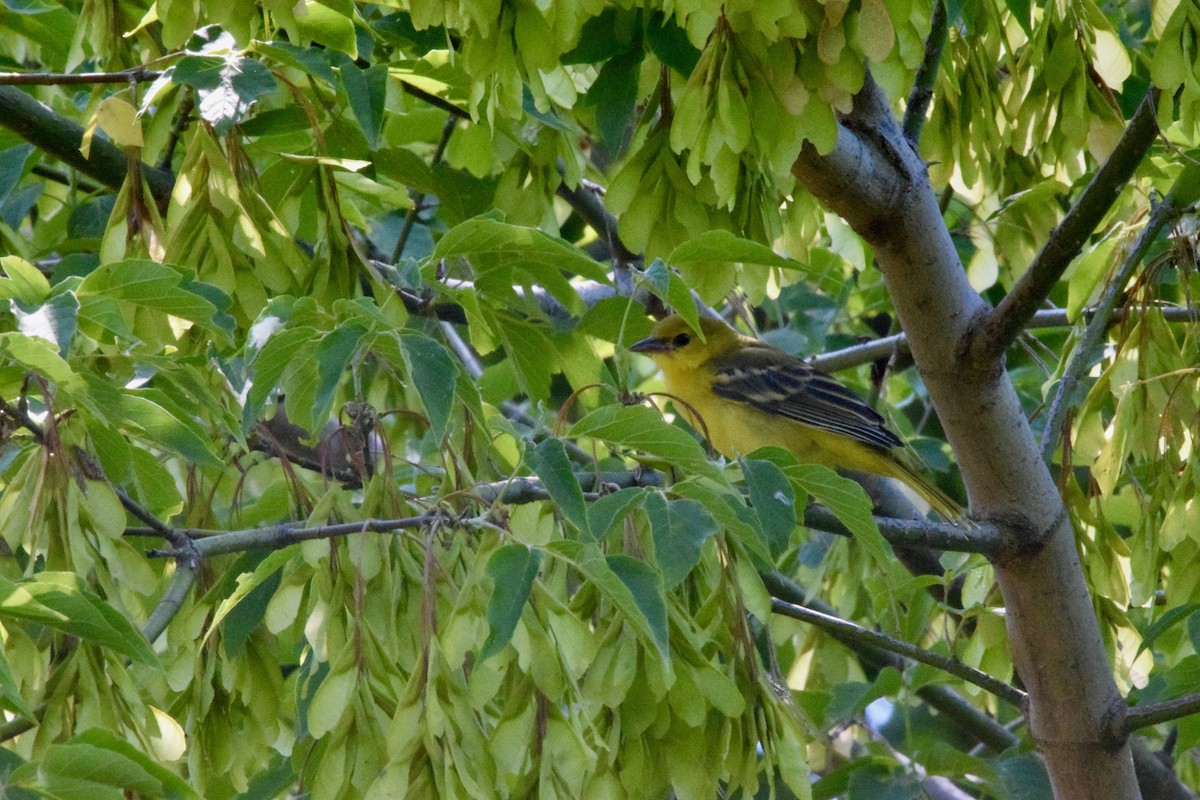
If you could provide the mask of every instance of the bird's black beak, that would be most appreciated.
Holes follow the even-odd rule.
[[[644,353],[656,353],[667,352],[672,349],[671,344],[668,340],[653,337],[649,337],[630,345],[628,349],[633,352]]]

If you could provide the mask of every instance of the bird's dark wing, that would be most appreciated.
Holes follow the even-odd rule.
[[[736,354],[719,359],[712,365],[716,374],[713,390],[718,396],[746,404],[766,413],[780,416],[814,428],[831,432],[874,446],[889,449],[901,445],[901,440],[886,427],[884,419],[860,398],[832,377],[815,369],[800,359],[771,347],[755,343],[738,350]]]

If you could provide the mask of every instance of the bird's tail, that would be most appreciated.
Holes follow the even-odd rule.
[[[965,520],[965,509],[930,481],[897,458],[890,458],[889,463],[891,470],[887,475],[903,482],[933,509],[933,511],[948,522],[959,522]]]

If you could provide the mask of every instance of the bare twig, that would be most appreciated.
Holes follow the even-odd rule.
[[[936,654],[885,634],[870,630],[851,622],[823,612],[775,598],[772,602],[772,610],[776,613],[806,622],[831,632],[837,632],[842,639],[866,643],[897,654],[909,659],[935,667],[979,687],[1018,708],[1023,708],[1026,698],[1025,692],[954,659]]]
[[[1019,744],[1021,739],[990,716],[981,711],[947,685],[929,684],[916,690],[917,696],[951,720],[961,729],[994,752],[1001,752]],[[870,672],[889,666],[902,672],[908,663],[897,654],[861,640],[844,637],[839,631],[830,631],[831,635],[856,654],[863,666]],[[780,573],[772,571],[760,574],[771,596],[792,604],[801,604],[831,615],[835,613],[833,609],[815,599],[808,599],[800,587]]]
[[[947,36],[947,14],[944,0],[935,0],[931,18],[931,30],[925,44],[925,52],[923,60],[915,76],[905,109],[902,124],[902,129],[906,138],[915,145],[919,140],[925,120],[925,116],[933,96],[933,91]]]
[[[405,92],[449,113],[460,119],[471,119],[468,111],[438,96],[424,90],[412,84],[402,80],[401,85]]]
[[[907,334],[901,333],[815,356],[808,361],[813,366],[828,373],[869,363],[896,353],[908,354]],[[1072,324],[1065,309],[1044,309],[1036,312],[1025,329],[1068,327]],[[1200,322],[1200,306],[1164,307],[1154,306],[1168,322]],[[1144,312],[1147,307],[1126,307],[1114,311],[1109,320],[1110,325],[1123,320],[1132,315]],[[1089,309],[1082,315],[1089,319],[1095,310]]]
[[[146,82],[155,80],[161,76],[163,72],[139,68],[115,72],[66,73],[0,73],[0,85],[67,85],[90,84],[115,84],[135,82]]]
[[[415,192],[412,197],[412,205],[406,215],[390,259],[394,263],[399,261],[417,218],[423,209],[426,196],[425,192]],[[434,151],[431,162],[431,166],[437,165],[442,159],[451,136],[461,118],[452,113],[447,118]]]
[[[1200,693],[1193,693],[1170,700],[1131,708],[1124,717],[1123,733],[1128,733],[1146,727],[1200,713]]]

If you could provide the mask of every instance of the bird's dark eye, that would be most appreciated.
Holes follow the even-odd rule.
[[[672,343],[673,347],[680,348],[689,344],[691,339],[690,335],[686,333],[679,333],[673,338]]]

